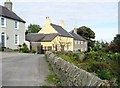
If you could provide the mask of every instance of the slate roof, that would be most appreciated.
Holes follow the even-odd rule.
[[[3,6],[0,5],[0,16],[1,16],[11,19],[19,21],[25,23],[25,21],[18,16],[12,11]]]
[[[59,35],[67,37],[74,37],[72,35],[60,26],[55,24],[51,24],[53,23],[49,24],[59,33]]]
[[[25,36],[25,40],[33,42],[37,42],[41,41],[44,37],[44,34],[40,34],[30,33],[32,34],[28,34]]]
[[[86,39],[85,39],[81,36],[73,32],[70,32],[71,34],[74,38],[74,40],[86,41]]]
[[[57,33],[47,34],[40,34],[30,33],[32,34],[27,34],[26,37],[25,37],[27,41],[36,42],[49,42],[53,40],[58,34]]]
[[[48,42],[53,40],[57,35],[60,35],[56,33],[53,34],[44,34],[44,38],[40,41],[45,42],[47,42],[48,40]]]

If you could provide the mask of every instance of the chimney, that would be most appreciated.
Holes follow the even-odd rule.
[[[59,27],[60,25],[63,29],[65,25],[64,26],[64,21],[61,21],[59,25]]]
[[[4,6],[7,8],[12,11],[12,2],[10,0],[6,0],[6,2],[4,2]]]
[[[73,31],[76,35],[77,33],[77,29],[74,29]]]
[[[48,17],[46,17],[45,24],[46,25],[50,25],[51,21],[52,20]]]

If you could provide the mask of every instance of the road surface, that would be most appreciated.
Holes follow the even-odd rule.
[[[49,74],[49,71],[48,66],[44,58],[44,55],[30,54],[14,53],[2,53],[2,86],[41,86],[46,84],[45,80],[47,75]]]

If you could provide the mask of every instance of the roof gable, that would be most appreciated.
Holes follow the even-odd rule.
[[[0,15],[7,18],[19,21],[25,23],[25,21],[23,20],[12,11],[3,6],[0,5]]]

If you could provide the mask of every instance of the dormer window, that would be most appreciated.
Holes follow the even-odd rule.
[[[15,21],[15,29],[19,29],[19,22],[17,21]]]
[[[2,17],[1,20],[1,25],[2,27],[6,27],[6,18]]]

